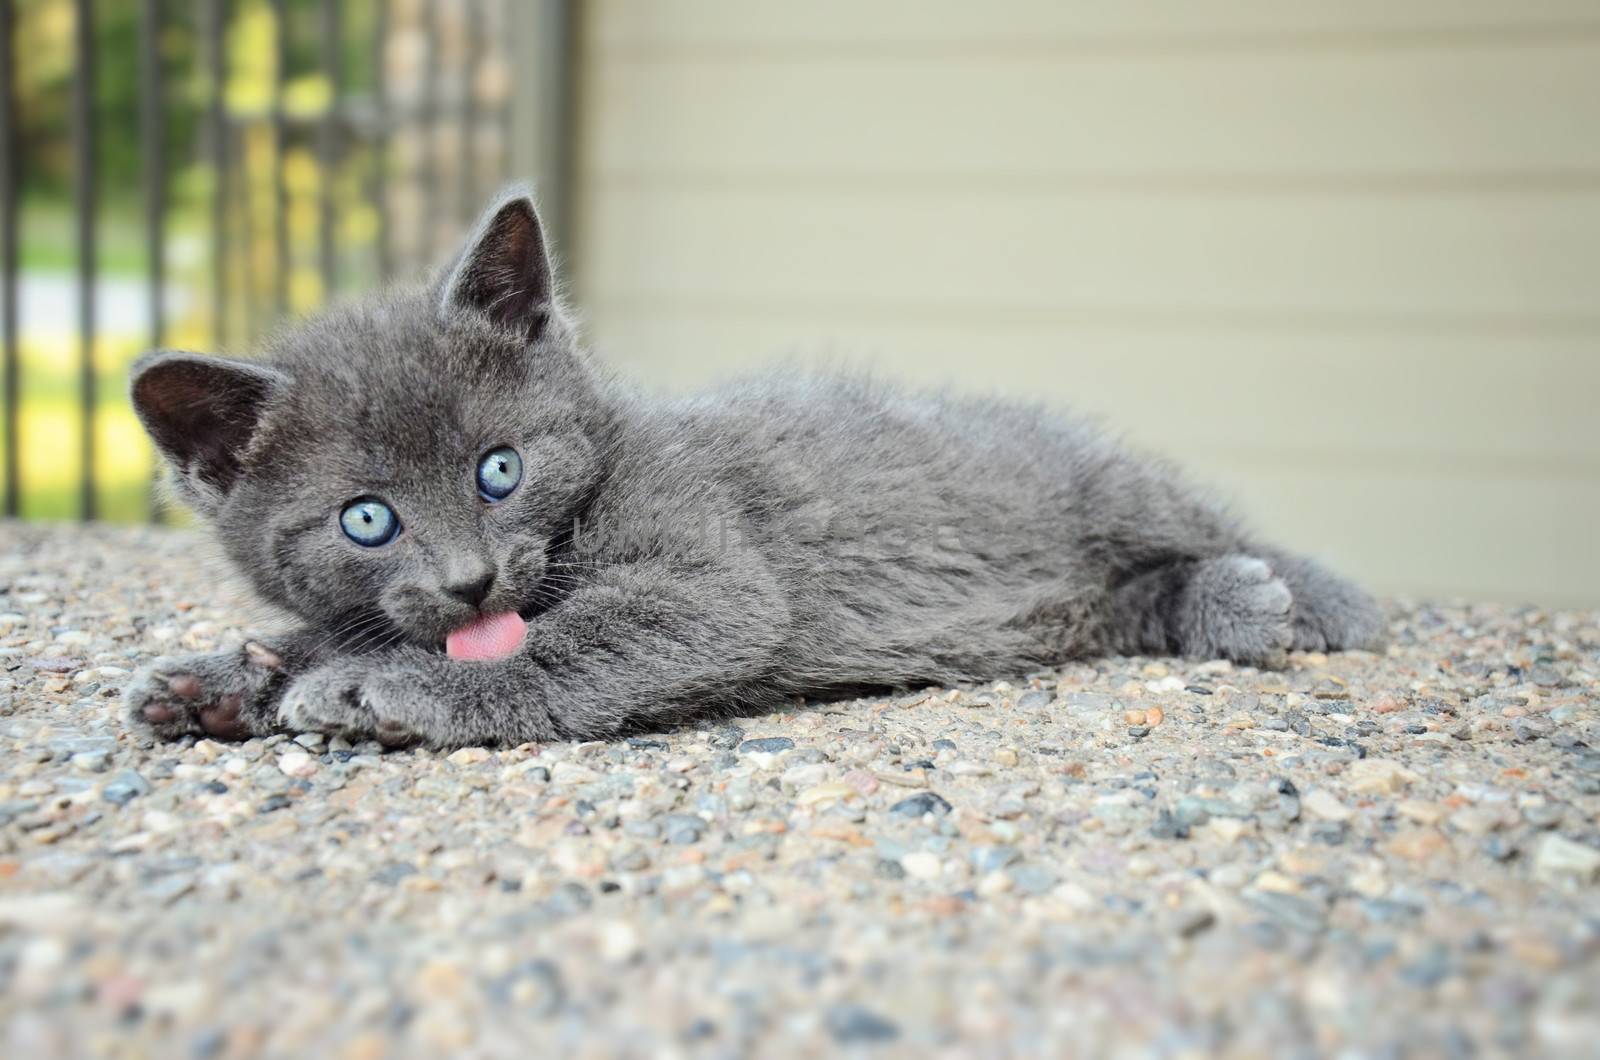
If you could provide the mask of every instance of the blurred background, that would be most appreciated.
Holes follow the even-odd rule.
[[[1600,48],[1600,7],[1591,0],[1349,0],[1314,5],[1258,0],[1004,0],[741,0],[348,0],[0,0],[4,37],[6,511],[31,518],[150,519],[150,454],[121,397],[126,361],[149,344],[241,351],[276,321],[438,260],[494,187],[511,177],[533,181],[589,336],[602,356],[663,389],[683,389],[793,355],[872,366],[888,376],[1032,398],[1098,416],[1137,443],[1176,456],[1266,531],[1391,593],[1600,606]]]

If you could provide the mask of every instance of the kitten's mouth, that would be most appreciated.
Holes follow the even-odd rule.
[[[467,661],[496,661],[513,655],[523,642],[527,626],[525,620],[514,611],[482,616],[448,634],[445,643],[446,655],[452,659]]]

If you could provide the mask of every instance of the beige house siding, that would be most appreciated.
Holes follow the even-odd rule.
[[[1254,523],[1390,592],[1600,604],[1600,177],[1600,5],[1593,0],[1349,0],[1336,4],[924,0],[920,2],[611,0],[583,6],[572,284],[597,346],[611,359],[652,381],[677,387],[748,370],[795,351],[872,365],[892,376],[1000,390],[1086,411],[1223,488]]]

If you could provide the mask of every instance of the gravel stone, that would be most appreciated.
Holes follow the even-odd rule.
[[[796,746],[792,739],[785,737],[769,737],[747,740],[738,746],[738,750],[742,753],[756,752],[773,754],[792,749]]]
[[[118,772],[103,790],[103,799],[120,806],[125,805],[135,798],[149,794],[153,788],[149,782],[135,770],[125,769]]]
[[[1316,817],[1329,822],[1345,822],[1355,816],[1354,812],[1329,791],[1325,789],[1319,788],[1311,791],[1301,801],[1302,807]]]
[[[1001,870],[1020,860],[1022,854],[1013,846],[984,846],[975,848],[971,855],[972,864],[977,872],[984,875]]]
[[[950,813],[952,809],[951,804],[941,796],[932,792],[923,792],[898,801],[888,809],[891,814],[915,818],[920,818],[926,814],[944,815]]]
[[[1011,868],[1007,874],[1017,889],[1029,894],[1040,895],[1047,893],[1055,886],[1058,878],[1055,872],[1043,865],[1024,865]]]
[[[671,814],[666,818],[665,827],[667,841],[676,844],[691,844],[697,842],[706,831],[706,822],[699,817],[682,814]]]
[[[622,827],[625,834],[631,837],[643,839],[656,839],[662,835],[662,828],[661,824],[653,820],[635,821],[625,822]]]
[[[108,752],[96,750],[81,752],[71,755],[70,760],[72,767],[85,772],[105,772],[111,764],[111,757]]]
[[[842,1045],[850,1045],[866,1043],[880,1043],[894,1040],[900,1036],[899,1026],[866,1008],[853,1004],[840,1004],[829,1009],[825,1018],[828,1031],[833,1040]]]
[[[1568,839],[1558,834],[1547,834],[1540,839],[1534,855],[1533,870],[1535,877],[1548,883],[1585,885],[1600,882],[1600,850]]]

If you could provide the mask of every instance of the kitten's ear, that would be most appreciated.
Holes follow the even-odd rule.
[[[554,283],[542,229],[531,196],[519,187],[500,199],[484,213],[461,253],[442,281],[439,305],[442,317],[463,308],[484,313],[500,325],[523,332],[530,339],[536,337],[554,310]]]
[[[289,378],[269,367],[221,358],[181,352],[156,351],[139,358],[130,372],[130,395],[136,414],[164,457],[173,465],[186,497],[203,510],[214,506],[234,486],[243,469],[245,455],[269,405],[288,390]]]

